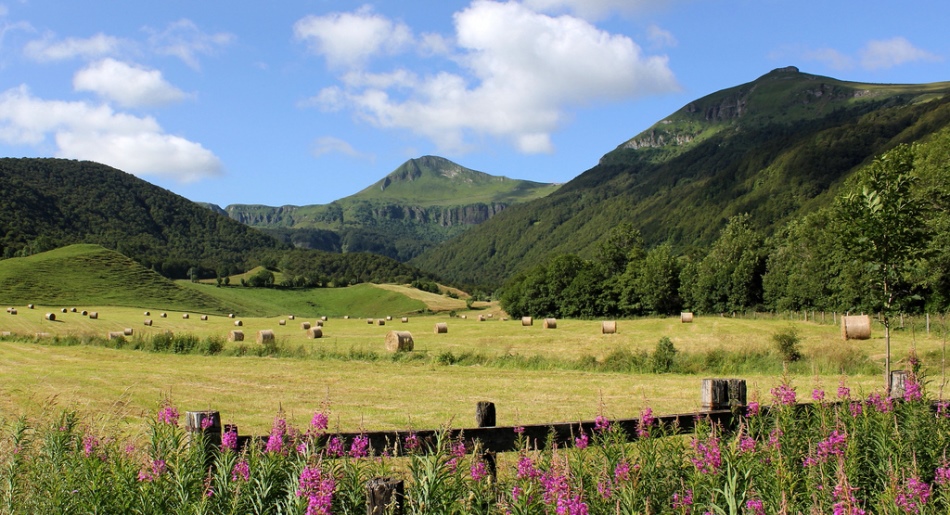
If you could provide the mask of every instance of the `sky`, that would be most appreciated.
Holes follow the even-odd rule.
[[[855,82],[912,83],[950,81],[950,3],[939,0],[870,1],[756,0],[385,0],[373,1],[285,0],[275,1],[0,0],[0,157],[57,157],[97,161],[118,168],[194,201],[228,204],[301,205],[327,203],[367,188],[411,158],[435,154],[477,171],[540,182],[566,182],[597,164],[600,157],[698,97],[753,80],[775,68],[796,65],[801,71]]]

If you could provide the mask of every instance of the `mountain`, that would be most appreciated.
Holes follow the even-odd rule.
[[[950,124],[950,83],[903,85],[853,83],[801,72],[795,67],[775,70],[749,83],[716,92],[692,102],[605,154],[598,164],[548,196],[513,207],[455,239],[422,254],[409,262],[425,270],[436,271],[449,281],[490,288],[558,253],[593,257],[608,228],[627,221],[641,231],[647,247],[669,241],[682,254],[712,243],[730,217],[748,212],[755,227],[768,236],[794,218],[830,203],[845,178],[867,161],[898,144],[917,141]]]
[[[119,252],[168,277],[185,278],[189,269],[210,271],[212,278],[215,271],[242,271],[253,256],[283,247],[274,238],[203,208],[184,198],[117,169],[93,162],[58,159],[20,159],[0,158],[0,178],[3,200],[0,204],[0,251],[3,257],[24,256],[75,243],[94,243]]]
[[[295,246],[339,252],[369,251],[405,261],[491,218],[513,205],[546,196],[557,189],[558,185],[533,182],[492,175],[468,169],[441,157],[426,156],[410,160],[376,183],[353,195],[324,205],[288,206],[275,207],[259,205],[230,205],[223,209],[231,218],[265,232]],[[221,210],[218,206],[208,205],[211,210]]]

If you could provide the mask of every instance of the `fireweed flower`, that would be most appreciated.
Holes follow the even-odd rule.
[[[236,462],[232,469],[231,474],[231,480],[234,482],[239,481],[247,482],[250,478],[250,472],[249,465],[246,460],[241,460]]]
[[[867,402],[873,406],[878,413],[886,413],[891,412],[893,408],[893,404],[892,399],[888,398],[883,398],[880,394],[875,392],[870,395]]]
[[[625,460],[621,460],[615,468],[614,473],[614,480],[616,483],[625,482],[630,480],[630,472],[631,468],[629,463]]]
[[[523,454],[519,459],[517,466],[517,479],[532,479],[538,477],[539,473],[534,464],[533,460],[529,457]]]
[[[752,438],[747,435],[743,435],[739,438],[739,442],[738,444],[740,452],[745,453],[754,452],[756,445],[756,441]]]
[[[344,454],[344,450],[343,443],[340,437],[334,436],[328,441],[326,449],[327,455],[333,457],[342,457]]]
[[[404,440],[404,446],[407,451],[414,451],[420,448],[421,444],[418,437],[415,433],[410,433]]]
[[[297,497],[307,497],[308,501],[308,506],[306,511],[306,515],[330,515],[331,511],[333,494],[335,487],[335,481],[331,474],[324,475],[319,467],[307,467],[300,473],[299,487],[296,493]]]
[[[823,389],[814,389],[812,393],[812,399],[817,402],[823,402],[825,397],[825,393]]]
[[[163,405],[158,414],[158,421],[161,423],[174,426],[178,426],[179,416],[179,412],[174,406],[167,402],[163,404]]]
[[[284,437],[286,433],[286,420],[279,416],[275,418],[275,420],[265,448],[266,452],[275,453],[282,453],[284,449]]]
[[[941,401],[937,403],[937,415],[946,418],[950,418],[950,401]]]
[[[457,469],[459,461],[464,457],[466,448],[464,442],[459,441],[457,442],[453,442],[450,446],[450,453],[452,457],[446,464],[451,472],[455,472]]]
[[[719,444],[719,439],[715,437],[711,437],[705,442],[695,439],[690,442],[696,456],[691,458],[691,461],[699,472],[705,474],[716,474],[721,466],[721,454]]]
[[[575,438],[575,447],[582,450],[587,448],[589,444],[589,439],[586,433],[582,433],[580,436]]]
[[[233,450],[237,450],[237,439],[238,441],[237,433],[232,426],[228,431],[224,432],[221,439],[221,445],[223,449]]]
[[[83,438],[83,444],[84,456],[87,458],[91,457],[99,446],[100,444],[99,440],[95,436],[88,435]]]
[[[849,405],[849,411],[852,417],[855,418],[859,416],[863,413],[863,405],[859,402],[850,402]]]
[[[939,485],[944,486],[950,483],[950,465],[945,460],[942,464],[935,469],[935,475],[934,482]]]
[[[747,510],[751,511],[755,515],[765,515],[764,505],[761,499],[754,498],[747,500],[746,505]]]
[[[865,510],[861,509],[858,501],[855,497],[853,492],[859,489],[847,485],[846,478],[843,485],[840,481],[833,490],[833,497],[836,502],[833,505],[833,515],[866,515]]]
[[[328,417],[325,413],[321,412],[316,412],[313,416],[311,422],[310,421],[311,428],[319,432],[325,431],[328,427]]]
[[[796,403],[796,393],[794,389],[787,384],[781,384],[780,386],[772,389],[770,391],[776,404],[788,406]]]
[[[487,466],[484,461],[479,460],[472,464],[470,471],[471,477],[473,481],[479,482],[488,476],[488,470]]]
[[[760,414],[760,406],[758,402],[752,401],[747,404],[746,413],[746,417],[754,417]]]
[[[609,429],[610,425],[610,421],[605,417],[599,414],[595,419],[595,431],[600,432],[605,432]]]
[[[845,452],[847,444],[846,434],[840,432],[836,430],[830,434],[828,438],[818,443],[816,447],[816,451],[814,455],[806,457],[802,463],[806,466],[813,466],[818,464],[827,462],[830,457],[835,456],[843,456]]]
[[[922,399],[922,394],[921,387],[914,376],[911,375],[906,378],[903,399],[907,402],[917,401]]]
[[[837,397],[842,400],[846,400],[850,399],[850,389],[844,385],[843,380],[839,386],[838,385],[837,392]]]
[[[213,420],[209,417],[204,417],[201,421],[200,426],[202,430],[206,430],[212,426],[213,424]]]
[[[157,479],[166,472],[167,468],[166,462],[163,460],[154,460],[149,467],[143,468],[138,475],[138,480],[141,482],[152,482]]]
[[[639,438],[647,438],[650,436],[649,431],[649,427],[655,422],[655,418],[653,415],[652,409],[648,407],[642,411],[639,423],[637,427],[637,434]]]
[[[351,458],[362,458],[368,456],[369,439],[364,435],[356,436],[351,443],[349,454]]]
[[[784,433],[780,428],[774,428],[770,433],[768,442],[768,446],[778,451],[781,447],[781,442],[780,440]]]
[[[682,495],[678,492],[674,493],[672,499],[672,508],[677,509],[688,510],[693,503],[693,494],[691,489],[687,489]]]
[[[895,503],[904,513],[913,514],[921,513],[921,508],[927,503],[932,493],[930,485],[925,482],[915,477],[907,478],[904,484],[899,487],[895,499]]]

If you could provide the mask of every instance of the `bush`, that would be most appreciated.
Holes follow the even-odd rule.
[[[674,363],[674,359],[677,352],[672,341],[668,337],[664,337],[659,340],[656,346],[652,359],[652,369],[654,373],[667,373],[673,370]]]
[[[802,356],[798,346],[800,339],[795,328],[791,326],[782,331],[772,335],[772,339],[778,352],[782,355],[783,361],[790,362],[794,362],[800,360]]]

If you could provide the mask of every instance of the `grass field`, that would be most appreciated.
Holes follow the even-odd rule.
[[[0,411],[8,415],[35,411],[50,403],[90,412],[113,413],[118,420],[152,412],[164,395],[170,395],[183,410],[218,409],[227,423],[237,423],[245,431],[265,433],[279,407],[300,425],[327,401],[339,429],[397,429],[471,425],[476,401],[491,400],[499,406],[499,424],[555,422],[594,418],[600,410],[612,417],[634,417],[647,405],[657,413],[688,412],[698,407],[701,374],[644,374],[588,372],[541,365],[524,368],[437,365],[431,361],[329,360],[293,358],[171,355],[85,346],[55,346],[24,341],[0,341]],[[789,376],[804,400],[816,384],[833,389],[842,377],[818,365],[835,356],[865,355],[876,361],[882,360],[883,343],[879,329],[870,341],[842,343],[837,326],[812,322],[698,317],[693,324],[681,324],[678,318],[619,321],[619,334],[601,335],[599,321],[559,320],[557,329],[545,330],[538,321],[530,327],[496,317],[479,323],[476,312],[467,312],[467,320],[444,315],[412,316],[406,324],[395,318],[382,327],[360,318],[331,317],[324,326],[326,338],[308,340],[299,323],[316,317],[299,317],[279,327],[277,317],[241,318],[251,347],[257,329],[274,329],[282,346],[316,350],[383,352],[383,337],[390,329],[409,330],[414,337],[417,355],[437,355],[441,353],[538,356],[550,360],[568,360],[591,356],[598,360],[617,350],[652,352],[659,338],[669,336],[682,356],[717,349],[734,353],[770,353],[772,334],[795,325],[806,360]],[[0,330],[26,335],[41,331],[62,335],[101,334],[131,326],[137,335],[162,331],[224,336],[233,326],[233,320],[223,316],[183,319],[180,312],[152,313],[153,328],[142,327],[143,312],[133,308],[98,308],[100,320],[91,320],[76,313],[57,313],[58,322],[42,320],[46,307],[30,310],[20,307],[18,315],[0,314]],[[935,319],[930,337],[922,329],[895,331],[892,356],[902,360],[914,346],[938,383],[943,341],[939,334],[943,325]],[[743,372],[753,394],[768,400],[768,390],[781,381],[781,365],[756,373]],[[878,373],[863,373],[846,378],[852,389],[867,392],[883,383]],[[449,334],[438,335],[433,332],[435,322],[449,323]]]

